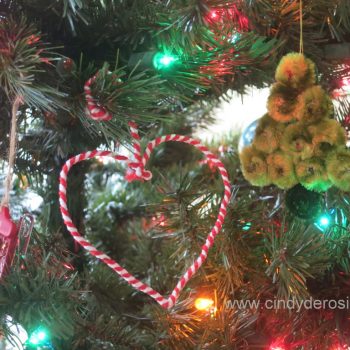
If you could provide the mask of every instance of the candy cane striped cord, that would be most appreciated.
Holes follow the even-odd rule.
[[[67,206],[67,176],[71,168],[76,164],[85,160],[100,157],[113,157],[115,160],[126,161],[126,157],[118,155],[108,151],[93,151],[80,154],[68,160],[65,164],[61,171],[59,181],[59,196],[60,208],[64,223],[76,242],[77,242],[92,255],[104,262],[125,280],[136,289],[150,296],[163,306],[167,301],[161,295],[146,284],[138,280],[109,256],[98,250],[86,239],[80,235],[70,216]]]
[[[133,121],[128,123],[130,129],[130,133],[134,141],[133,147],[134,149],[134,154],[135,162],[128,162],[129,169],[126,175],[126,178],[128,181],[143,180],[149,181],[152,177],[152,173],[144,169],[144,165],[142,163],[141,147],[140,142],[140,137],[138,131],[137,125]]]
[[[176,302],[181,291],[207,258],[208,252],[213,245],[215,238],[221,230],[226,214],[231,194],[230,184],[227,172],[220,160],[198,141],[185,136],[177,135],[168,135],[157,138],[148,144],[145,153],[141,157],[141,151],[136,124],[132,123],[130,125],[132,135],[135,141],[134,146],[136,163],[129,162],[127,158],[108,151],[95,151],[83,153],[68,160],[62,169],[60,176],[59,194],[60,208],[65,225],[75,240],[91,254],[105,263],[137,290],[141,291],[154,299],[165,309],[170,309]],[[202,248],[199,256],[187,270],[181,278],[168,298],[165,298],[159,293],[146,284],[138,280],[118,263],[102,252],[98,250],[87,240],[81,236],[71,219],[67,206],[67,177],[70,170],[74,165],[84,160],[99,157],[112,157],[116,160],[121,161],[127,161],[129,166],[133,171],[138,172],[134,179],[141,180],[141,179],[148,180],[151,178],[151,173],[144,169],[154,148],[162,143],[170,141],[179,142],[190,144],[200,150],[212,164],[218,168],[224,185],[224,193],[217,219]]]
[[[88,79],[84,86],[85,96],[90,117],[94,120],[97,121],[107,121],[112,119],[112,116],[110,112],[108,112],[106,108],[98,105],[92,95],[91,89],[91,85],[96,81],[96,76],[93,77],[89,79]]]
[[[227,172],[222,162],[202,144],[197,140],[181,135],[172,134],[156,138],[156,139],[148,143],[144,154],[142,158],[142,163],[144,167],[146,165],[154,148],[163,143],[172,141],[185,143],[194,146],[203,153],[208,160],[210,160],[214,167],[217,167],[222,179],[224,187],[224,193],[219,210],[219,213],[216,221],[208,236],[204,245],[203,245],[199,256],[187,270],[180,280],[167,300],[167,308],[171,308],[176,302],[181,291],[192,277],[199,269],[206,259],[210,248],[213,246],[215,238],[221,230],[227,213],[227,208],[230,201],[231,193],[231,187]]]

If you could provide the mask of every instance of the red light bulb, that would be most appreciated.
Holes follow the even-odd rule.
[[[210,17],[213,19],[217,18],[218,16],[217,12],[215,10],[211,10],[213,11],[210,11]]]
[[[272,343],[269,348],[269,350],[286,350],[285,346],[283,346],[285,345],[281,343],[283,342],[277,341],[273,343]]]
[[[342,86],[349,86],[349,79],[347,78],[343,78],[342,81]]]

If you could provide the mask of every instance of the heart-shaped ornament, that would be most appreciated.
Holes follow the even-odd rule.
[[[185,136],[173,134],[159,137],[149,142],[143,155],[141,153],[138,131],[135,123],[130,123],[131,134],[135,141],[134,146],[134,152],[135,162],[131,162],[127,157],[108,151],[93,151],[80,154],[68,160],[63,167],[60,174],[59,197],[61,213],[65,224],[68,230],[76,241],[92,255],[101,260],[111,268],[128,283],[136,289],[148,295],[157,301],[163,308],[168,309],[174,306],[178,298],[181,291],[207,258],[208,252],[213,245],[215,238],[221,230],[225,217],[231,194],[231,188],[227,172],[221,161],[197,140]],[[224,192],[216,222],[208,235],[199,255],[182,276],[167,299],[148,285],[138,280],[131,274],[110,257],[95,248],[90,242],[80,235],[72,220],[67,207],[67,176],[71,168],[76,164],[85,160],[100,157],[111,157],[118,161],[126,161],[128,165],[128,169],[126,177],[129,181],[140,180],[149,181],[152,177],[152,173],[144,169],[154,148],[163,143],[168,141],[182,142],[193,146],[201,151],[212,165],[217,168],[221,176],[224,187]]]

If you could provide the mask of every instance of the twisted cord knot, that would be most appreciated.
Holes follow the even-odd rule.
[[[125,178],[128,182],[139,181],[143,182],[144,181],[149,181],[152,177],[152,173],[149,171],[144,169],[144,165],[140,162],[132,162],[128,163],[128,168],[126,173]]]

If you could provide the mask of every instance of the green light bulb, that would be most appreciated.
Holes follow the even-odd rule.
[[[47,341],[48,335],[48,334],[46,330],[42,328],[40,328],[36,330],[30,335],[29,340],[28,340],[31,345],[40,345]]]
[[[252,223],[251,222],[247,222],[247,224],[246,222],[242,228],[243,231],[249,231],[252,225]]]
[[[33,345],[37,345],[39,342],[38,338],[35,336],[31,336],[29,340],[29,342]]]
[[[323,226],[328,226],[329,222],[329,218],[327,217],[322,217],[320,220],[320,224]]]
[[[40,331],[37,336],[40,341],[42,341],[46,339],[46,333],[44,331]]]
[[[165,56],[160,59],[160,63],[164,65],[165,66],[167,66],[171,64],[175,59],[173,57],[169,56]]]
[[[331,219],[329,215],[328,214],[324,214],[320,216],[315,224],[318,228],[322,231],[326,230],[329,226],[331,222]]]
[[[156,69],[159,70],[170,68],[174,63],[174,62],[178,60],[179,59],[175,56],[163,53],[158,53],[154,56],[153,60],[153,64]]]

